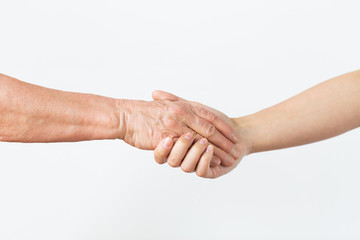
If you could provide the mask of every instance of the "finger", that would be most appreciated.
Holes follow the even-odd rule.
[[[222,163],[221,162],[220,158],[214,155],[213,154],[213,158],[211,160],[211,166],[216,167],[214,166],[218,166]],[[203,137],[199,134],[197,134],[195,139],[194,142],[196,142],[202,139]],[[227,154],[224,151],[224,157],[225,155],[224,160],[225,160]],[[219,149],[219,151],[223,152],[223,151]]]
[[[153,100],[166,100],[171,101],[186,100],[184,99],[183,99],[175,95],[164,91],[159,90],[155,90],[152,92],[152,96]]]
[[[200,177],[211,177],[210,164],[214,151],[214,147],[211,145],[209,145],[206,149],[205,153],[202,155],[196,169],[196,174]]]
[[[156,162],[160,164],[161,164],[165,163],[170,152],[172,148],[173,144],[173,140],[169,137],[168,137],[164,139],[159,143],[154,152],[154,157]]]
[[[219,166],[222,162],[221,161],[219,157],[218,159],[218,157],[214,155],[211,161],[211,167]],[[202,138],[203,138],[202,136],[196,133],[192,134],[197,136],[195,138],[193,141],[193,142],[197,142],[198,141]],[[226,167],[227,165],[232,166],[230,165],[232,161],[230,163],[226,164],[225,159],[227,154],[224,152],[224,160]],[[179,138],[174,137],[173,139],[172,137],[173,142],[176,144],[176,143]],[[220,152],[223,152],[223,151],[219,149]]]
[[[194,116],[195,115],[187,114],[184,119],[184,123],[186,124],[192,129],[200,134],[211,142],[218,147],[222,149],[231,155],[234,148],[234,143],[233,143],[229,140],[216,129],[215,126],[203,118]]]
[[[214,124],[215,127],[226,137],[235,143],[236,143],[240,140],[239,139],[237,135],[234,131],[232,126],[223,119],[219,117],[215,114],[204,107],[197,103],[193,103],[194,107],[194,112],[199,116],[205,119]],[[152,96],[154,100],[161,100],[176,101],[180,100],[183,101],[187,101],[187,100],[179,97],[171,93],[159,90],[155,90],[154,92],[153,90]]]
[[[234,157],[233,157],[229,154],[226,153],[226,152],[219,148],[215,146],[214,147],[214,156],[218,157],[220,159],[221,163],[221,165],[225,167],[229,167],[233,165],[235,161]]]
[[[190,133],[190,132],[183,135],[176,141],[176,142],[169,155],[167,160],[168,164],[172,167],[179,167],[185,156],[192,144],[194,139],[193,133]]]
[[[224,166],[231,166],[234,161],[234,158],[238,158],[240,154],[236,150],[231,142],[216,129],[215,130],[215,125],[213,125],[205,120],[206,119],[197,118],[202,124],[203,130],[199,132],[197,127],[191,127],[197,132],[198,132],[208,139],[209,141],[223,149],[232,155],[232,159],[227,155],[228,160],[226,160],[226,155],[222,154],[225,157],[220,157],[221,161]],[[236,142],[238,138],[236,134],[232,135],[230,132],[234,130],[226,130],[226,127],[224,128],[225,125],[229,125],[227,123],[219,118],[218,117],[214,118],[214,114],[201,106],[203,110],[199,110],[199,114],[206,115],[211,120],[215,122],[220,129],[223,129],[223,131],[227,131],[227,135],[231,135],[231,140]],[[153,93],[153,100],[166,100],[177,101],[177,100],[188,101],[173,94],[164,91],[156,90]],[[188,122],[193,126],[201,126],[201,124],[197,124],[192,121]],[[213,137],[208,137],[212,134],[212,130],[214,135]],[[197,109],[200,109],[200,106],[197,106]]]
[[[235,161],[238,157],[235,157],[235,158],[221,149],[215,146],[213,146],[214,148],[214,154],[213,158],[215,158],[218,160],[214,160],[216,162],[211,166],[216,166],[221,164],[221,165],[225,167],[229,167],[233,165]],[[197,134],[195,139],[195,143],[196,142],[203,138],[203,136],[199,134]],[[218,163],[219,160],[221,162],[218,164],[214,164],[217,162]],[[211,161],[213,162],[213,160]]]
[[[196,132],[195,132],[191,129],[186,126],[182,126],[184,127],[181,127],[181,132],[178,133],[180,134],[173,137],[172,138],[175,144],[181,136],[184,135],[186,134],[184,133],[190,133],[193,137],[198,135],[197,134]],[[181,133],[182,135],[180,135]]]
[[[202,138],[202,139],[194,144],[188,152],[185,157],[182,163],[181,162],[181,167],[183,171],[188,173],[193,172],[194,172],[197,164],[206,148],[208,144],[208,140],[206,138]]]
[[[218,157],[214,155],[213,156],[211,160],[210,164],[212,167],[219,166],[221,163],[221,159]],[[197,134],[195,139],[194,142],[201,141],[199,140],[203,138],[204,137],[199,134]],[[225,161],[227,153],[226,153],[220,149],[218,147],[219,151],[220,152],[224,154],[222,154],[224,157],[224,161]]]
[[[210,163],[210,167],[212,167],[219,166],[221,164],[221,160],[217,157],[213,155],[213,156]]]
[[[237,134],[234,131],[233,127],[227,122],[223,119],[219,117],[214,113],[204,107],[200,105],[198,107],[197,103],[194,107],[193,105],[193,111],[194,111],[196,115],[205,119],[212,123],[225,137],[236,143],[239,141]]]

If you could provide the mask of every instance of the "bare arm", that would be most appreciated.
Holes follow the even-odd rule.
[[[229,119],[224,115],[213,109],[212,111],[216,113],[224,119],[232,122],[235,130],[240,138],[240,141],[236,143],[234,148],[239,153],[236,158],[235,162],[232,166],[216,165],[211,165],[212,154],[214,153],[213,148],[205,145],[197,144],[192,145],[193,139],[187,140],[184,136],[180,138],[179,143],[174,143],[174,147],[171,145],[159,144],[155,151],[155,160],[162,164],[166,159],[171,166],[181,166],[182,170],[186,172],[196,171],[199,176],[209,178],[215,178],[225,174],[233,170],[245,155],[257,152],[272,150],[296,146],[315,142],[335,136],[360,126],[360,71],[356,71],[328,80],[281,103],[251,115],[243,117]],[[163,93],[159,99],[174,99],[171,93]],[[173,165],[174,161],[178,165]]]
[[[49,142],[76,141],[100,139],[113,139],[121,137],[121,114],[117,111],[115,99],[89,94],[66,92],[42,87],[26,83],[2,74],[0,74],[0,140],[14,142]]]
[[[360,126],[360,71],[357,71],[339,76],[322,83],[311,88],[281,103],[251,115],[234,119],[235,124],[241,135],[249,143],[250,153],[284,148],[306,144],[329,138],[340,134]]]
[[[233,138],[234,131],[230,124],[214,117],[208,110],[193,106],[189,103],[183,102],[161,101],[147,101],[116,99],[90,94],[67,92],[46,88],[23,82],[0,73],[0,141],[17,142],[69,142],[100,139],[121,139],[131,145],[141,149],[154,149],[164,137],[176,138],[187,132],[198,132],[219,146],[215,154],[222,162],[230,158],[234,159],[233,149],[235,140]]]

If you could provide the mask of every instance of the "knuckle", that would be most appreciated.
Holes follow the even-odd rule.
[[[206,176],[205,171],[201,170],[197,170],[196,172],[197,176],[201,177],[205,177]]]
[[[168,161],[167,161],[169,166],[174,167],[179,167],[179,165],[178,161],[175,160],[177,159],[175,159],[171,158],[173,159],[168,159]]]
[[[235,156],[235,153],[233,153],[235,148],[235,146],[232,142],[228,142],[225,146],[226,150],[229,154],[234,154]]]
[[[178,142],[182,145],[188,145],[190,141],[190,139],[186,138],[188,137],[182,136],[178,139]]]
[[[206,112],[206,116],[209,121],[214,122],[215,121],[217,117],[214,113],[207,110],[205,110]]]
[[[227,153],[219,149],[215,148],[214,149],[214,156],[218,158],[220,158],[218,159],[222,162],[226,160],[227,154]]]
[[[206,124],[204,127],[204,133],[206,138],[208,138],[214,135],[214,134],[216,130],[215,126],[209,123],[210,124]]]
[[[239,147],[239,145],[231,144],[234,146],[231,148],[231,152],[229,154],[235,159],[236,159],[240,158],[242,154],[242,150],[238,149]]]
[[[222,161],[222,165],[225,167],[231,167],[233,164],[229,162],[225,162],[227,161],[223,162]]]
[[[170,105],[169,109],[172,114],[177,115],[181,115],[185,114],[186,111],[185,111],[184,107],[180,106],[182,105],[175,104],[171,106]]]
[[[197,107],[196,110],[198,111],[198,115],[199,114],[208,120],[212,122],[216,120],[217,118],[216,114],[215,114],[207,109],[203,107]]]
[[[202,139],[201,139],[193,145],[192,149],[194,149],[194,152],[202,153],[205,150],[208,145],[208,142],[205,137],[205,143],[201,143],[199,142],[204,140]]]
[[[193,170],[190,166],[183,164],[182,163],[181,168],[184,172],[189,173],[193,172]]]
[[[242,153],[239,151],[240,152],[235,152],[234,154],[234,158],[237,159],[239,159],[241,157]]]
[[[159,158],[155,158],[155,160],[158,164],[162,164],[166,161],[164,161]]]
[[[161,165],[165,163],[167,161],[165,160],[157,160],[156,162]]]
[[[159,164],[163,164],[164,162],[162,159],[162,157],[160,153],[156,151],[154,153],[154,157],[155,161]]]

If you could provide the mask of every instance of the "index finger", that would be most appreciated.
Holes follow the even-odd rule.
[[[233,127],[223,119],[219,117],[214,113],[197,103],[191,102],[185,99],[179,97],[171,93],[159,90],[155,90],[152,94],[153,99],[156,100],[180,101],[184,101],[190,103],[192,107],[195,114],[207,120],[213,124],[225,137],[229,139],[235,143],[237,143],[239,140],[237,136],[234,132]]]
[[[208,121],[198,116],[190,114],[187,114],[183,120],[185,124],[196,132],[197,132],[201,135],[206,138],[215,145],[226,152],[230,154],[233,154],[234,144],[218,131],[214,125]]]
[[[213,124],[224,136],[232,141],[232,142],[237,143],[239,140],[233,128],[230,124],[220,117],[219,117],[214,113],[202,106],[198,106],[194,105],[192,110],[193,110],[195,114],[207,120]]]

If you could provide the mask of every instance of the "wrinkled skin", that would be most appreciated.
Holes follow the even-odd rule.
[[[198,168],[196,170],[197,175],[201,177],[210,178],[216,178],[225,174],[233,170],[240,162],[244,156],[248,154],[249,144],[243,139],[241,139],[240,132],[235,124],[231,119],[221,112],[199,103],[195,102],[191,102],[180,98],[172,94],[166,92],[160,91],[156,91],[153,95],[154,100],[166,100],[178,102],[178,101],[182,102],[186,102],[190,104],[195,107],[206,109],[214,114],[223,121],[227,123],[233,130],[239,140],[234,145],[234,161],[231,165],[227,166],[222,165],[214,165],[209,163],[205,165],[203,164],[198,164]],[[155,151],[155,160],[156,158],[156,152],[162,150],[159,150],[165,146],[159,144]],[[161,161],[156,160],[160,163]],[[199,161],[199,159],[196,160]]]
[[[162,100],[147,102],[148,101],[122,100],[118,105],[123,109],[127,109],[123,112],[122,121],[126,124],[121,138],[127,143],[137,148],[149,150],[154,150],[159,143],[163,138],[168,137],[175,139],[175,140],[183,134],[194,131],[209,139],[214,145],[219,146],[215,155],[221,160],[225,162],[225,165],[229,165],[228,159],[232,159],[231,165],[235,156],[234,151],[234,144],[235,140],[230,141],[234,133],[230,124],[217,118],[217,116],[202,107],[193,105],[190,102]],[[217,130],[218,126],[222,131]],[[227,139],[224,135],[228,136]]]

